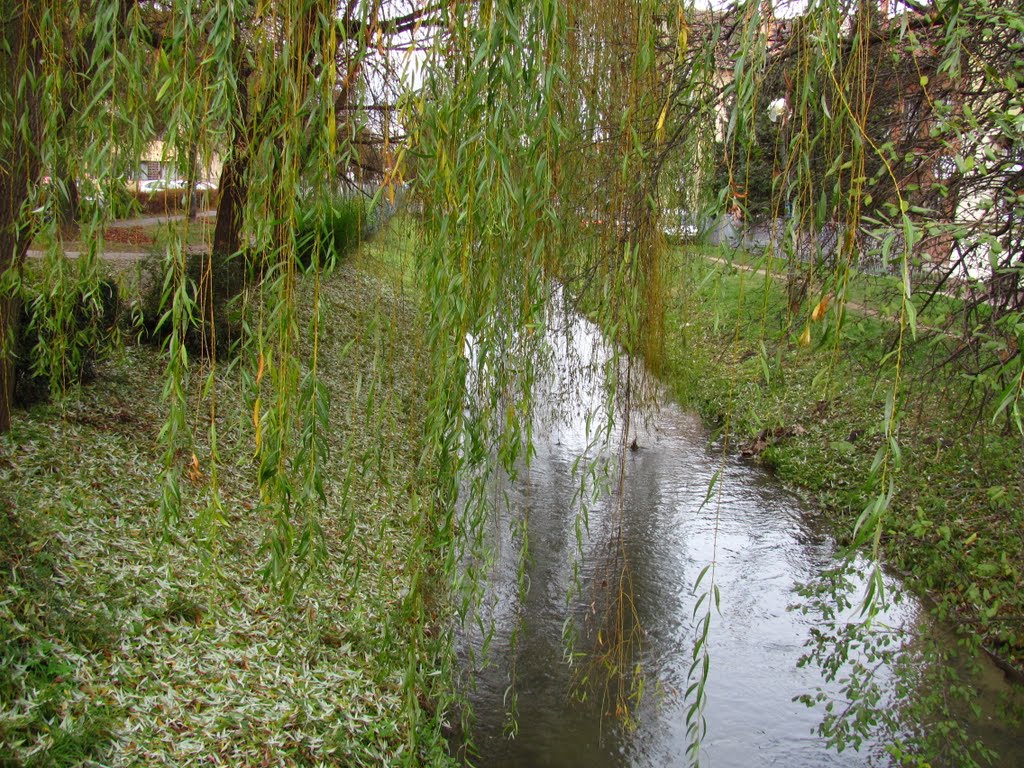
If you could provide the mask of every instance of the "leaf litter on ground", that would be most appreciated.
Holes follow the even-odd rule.
[[[162,360],[152,348],[130,347],[103,367],[96,381],[62,402],[18,413],[11,434],[0,443],[0,694],[0,759],[23,764],[191,765],[379,765],[399,762],[410,741],[401,688],[406,661],[399,648],[409,629],[398,610],[413,533],[404,498],[415,468],[422,351],[414,308],[397,287],[363,269],[343,265],[321,286],[329,320],[320,339],[321,373],[332,395],[332,421],[324,527],[329,555],[326,565],[290,607],[260,577],[260,546],[267,522],[260,508],[239,376],[224,366],[217,373],[220,492],[228,517],[210,570],[191,526],[209,490],[204,487],[210,452],[202,422],[209,417],[197,394],[192,453],[199,472],[185,488],[184,519],[168,533],[159,517]],[[373,375],[387,392],[386,419],[368,415],[356,382]],[[346,490],[348,506],[340,504],[348,460],[361,462]],[[373,366],[382,359],[389,368],[383,376]]]

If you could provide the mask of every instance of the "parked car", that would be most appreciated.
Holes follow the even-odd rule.
[[[187,181],[180,179],[147,179],[138,182],[138,192],[148,194],[170,190],[184,190],[187,186]]]
[[[662,222],[663,230],[666,235],[682,241],[690,241],[697,237],[699,233],[698,219],[688,211],[681,209],[668,209],[663,212]]]

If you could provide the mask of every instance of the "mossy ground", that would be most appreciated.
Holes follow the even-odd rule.
[[[268,521],[258,499],[249,410],[241,393],[240,367],[220,366],[216,379],[220,490],[228,519],[212,549],[196,524],[212,475],[208,401],[200,395],[206,372],[198,365],[191,382],[193,442],[180,456],[185,505],[183,520],[167,528],[159,513],[163,363],[156,349],[133,345],[102,365],[95,381],[58,402],[16,413],[12,431],[0,443],[0,765],[329,765],[442,764],[448,761],[440,717],[410,718],[407,686],[409,622],[402,609],[415,530],[407,503],[418,457],[424,370],[418,317],[392,273],[407,255],[387,253],[388,248],[412,246],[408,239],[387,237],[367,245],[322,283],[327,312],[319,349],[321,372],[331,392],[332,425],[324,528],[329,555],[326,564],[289,607],[259,576],[267,556],[260,551]]]
[[[889,279],[854,276],[848,293],[860,301],[877,296],[871,307],[848,306],[841,329],[837,329],[835,303],[817,323],[810,319],[817,295],[793,315],[787,309],[784,273],[767,281],[763,272],[722,259],[723,254],[689,248],[670,251],[666,331],[666,375],[680,399],[699,410],[708,422],[729,435],[730,445],[755,457],[791,486],[804,490],[830,522],[840,543],[848,543],[857,518],[878,489],[871,484],[872,464],[884,440],[884,414],[894,375],[897,326],[890,318],[892,305],[882,302]],[[901,460],[894,477],[896,496],[883,522],[883,559],[904,573],[910,587],[931,597],[941,617],[966,630],[1019,669],[1024,667],[1024,497],[1024,444],[1015,426],[993,416],[992,393],[948,361],[958,342],[954,334],[920,330],[917,341],[905,332],[898,401]],[[920,314],[918,325],[948,323],[957,301],[945,296],[932,304],[934,314]],[[810,328],[810,344],[799,343],[806,328]]]

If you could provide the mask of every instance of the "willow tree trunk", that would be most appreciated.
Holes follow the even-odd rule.
[[[69,240],[74,238],[78,234],[81,198],[78,188],[77,181],[73,174],[69,172],[68,163],[63,151],[58,157],[54,179],[57,189],[51,187],[52,193],[51,198],[55,206],[55,211],[62,236]]]
[[[248,157],[233,155],[224,162],[220,178],[219,189],[220,196],[217,209],[217,216],[212,247],[213,254],[217,256],[228,257],[238,252],[241,246],[240,236],[247,190],[245,179]]]
[[[249,165],[249,149],[246,138],[246,126],[249,98],[246,77],[241,74],[238,81],[238,111],[235,121],[233,138],[229,153],[223,165],[219,183],[219,198],[212,250],[213,255],[220,257],[230,257],[241,249],[240,235],[243,222],[243,214],[248,191],[246,179]]]
[[[2,0],[0,17],[5,50],[0,97],[0,276],[20,268],[32,236],[24,208],[31,188],[37,181],[40,164],[38,150],[41,128],[35,75],[39,62],[39,40],[33,17],[32,3],[27,1]],[[0,433],[10,429],[14,379],[14,358],[20,309],[13,280],[1,279],[0,284]]]

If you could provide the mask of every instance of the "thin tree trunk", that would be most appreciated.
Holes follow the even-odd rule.
[[[201,194],[196,188],[197,180],[197,146],[194,139],[189,142],[189,148],[187,160],[185,202],[186,214],[188,221],[195,221],[197,217],[199,203]]]
[[[66,196],[62,193],[57,192],[57,215],[62,236],[72,240],[79,230],[80,204],[80,197],[76,181],[73,177],[65,175],[62,179],[66,192]]]
[[[23,210],[32,185],[36,183],[39,172],[38,142],[41,130],[38,93],[31,87],[32,73],[38,62],[39,40],[32,23],[33,10],[25,1],[18,3],[4,2],[2,19],[3,43],[8,52],[4,57],[0,99],[0,276],[19,268],[24,259],[31,237],[31,227],[23,219]],[[13,292],[12,281],[0,279],[0,407],[0,433],[10,430],[14,379],[14,359],[20,312],[18,298]],[[23,89],[19,87],[23,78],[30,78],[28,86]]]
[[[3,296],[0,300],[0,333],[4,339],[8,339],[4,346],[4,351],[0,358],[0,415],[0,433],[6,433],[11,429],[12,408],[16,375],[14,352],[17,344],[17,338],[20,328],[21,302],[16,296]]]

